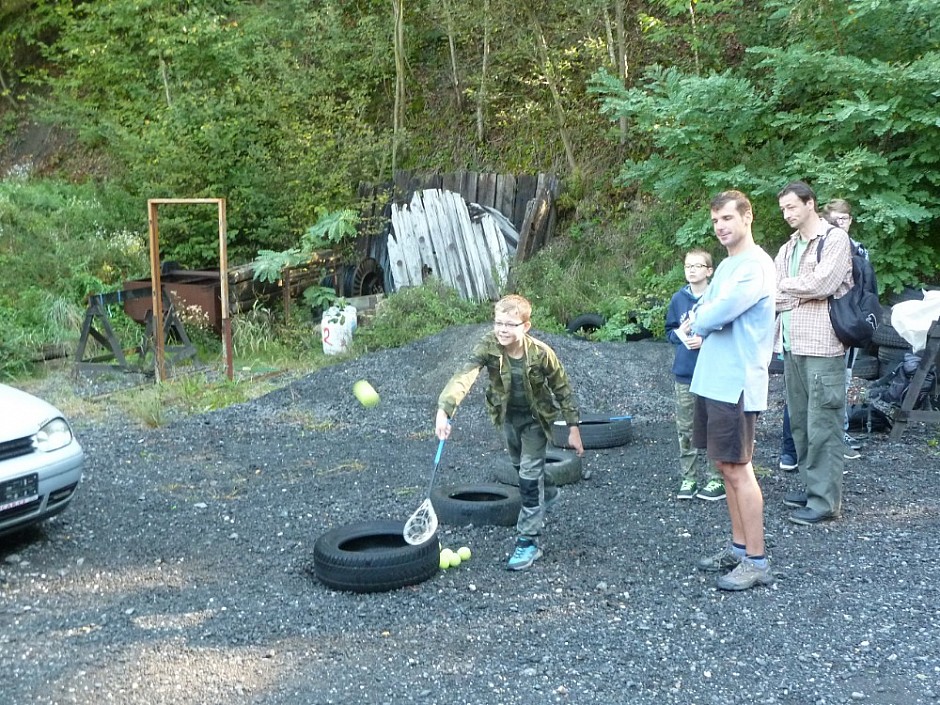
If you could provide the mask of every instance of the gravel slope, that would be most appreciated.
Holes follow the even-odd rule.
[[[771,377],[773,407],[760,418],[757,460],[766,502],[768,548],[778,580],[773,587],[736,594],[719,593],[693,562],[725,539],[729,526],[723,502],[677,502],[670,346],[664,343],[597,344],[546,334],[569,370],[584,410],[634,415],[635,440],[625,447],[588,452],[584,463],[592,478],[567,487],[544,536],[545,556],[529,572],[509,574],[503,566],[514,535],[507,527],[441,528],[445,546],[471,545],[475,558],[420,585],[387,593],[361,595],[331,591],[310,576],[313,542],[329,528],[371,518],[405,519],[421,500],[437,444],[431,434],[435,398],[461,355],[484,328],[459,327],[399,350],[384,351],[318,371],[258,400],[149,431],[113,421],[75,424],[88,456],[85,483],[70,510],[40,529],[0,541],[0,700],[4,703],[276,704],[521,703],[831,704],[855,702],[900,705],[940,702],[940,571],[938,567],[937,431],[915,423],[900,444],[877,434],[848,469],[844,518],[813,529],[789,524],[781,501],[796,479],[775,469],[783,380]],[[502,455],[500,440],[485,418],[480,382],[459,413],[442,462],[441,484],[489,481],[489,466]],[[363,410],[350,393],[359,378],[370,379],[383,397],[377,409]]]

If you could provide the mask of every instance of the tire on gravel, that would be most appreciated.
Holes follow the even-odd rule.
[[[470,525],[515,526],[522,502],[518,488],[503,484],[485,483],[444,486],[434,488],[431,493],[431,501],[440,523],[455,526],[465,526]]]
[[[891,347],[884,346],[878,348],[877,357],[879,361],[879,367],[880,377],[883,377],[893,371],[899,363],[903,362],[906,353],[911,352],[912,349],[909,345],[907,348]]]
[[[605,317],[597,313],[587,313],[578,315],[569,321],[566,327],[566,331],[576,337],[583,338],[595,332],[604,326],[607,323]]]
[[[853,376],[867,380],[872,380],[877,379],[880,375],[880,367],[878,358],[874,356],[859,354],[856,359],[853,365],[852,372]]]
[[[360,593],[382,592],[420,583],[435,575],[439,569],[439,546],[437,532],[427,541],[417,546],[408,545],[403,538],[404,521],[376,520],[355,523],[335,528],[318,537],[314,545],[314,573],[316,578],[331,588]]]
[[[585,449],[609,448],[624,445],[632,439],[632,419],[628,416],[624,417],[619,414],[582,414],[580,421],[580,429],[582,444]],[[570,449],[568,442],[568,427],[564,420],[559,420],[552,425],[552,442],[556,447]]]
[[[557,486],[575,483],[582,479],[582,459],[572,452],[547,446],[545,470],[547,481]],[[504,484],[518,486],[519,482],[518,473],[513,465],[507,460],[503,459],[494,466],[493,474],[496,481]]]

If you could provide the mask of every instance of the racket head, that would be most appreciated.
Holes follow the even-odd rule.
[[[420,545],[432,538],[437,530],[438,526],[438,520],[430,498],[426,498],[414,513],[409,517],[404,526],[403,537],[406,542],[411,545]]]

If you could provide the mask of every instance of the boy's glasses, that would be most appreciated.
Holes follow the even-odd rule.
[[[852,222],[852,216],[848,215],[842,215],[835,218],[836,223],[840,225]]]
[[[697,263],[695,264],[688,264],[684,265],[684,270],[695,270],[707,268],[709,266],[704,264]]]
[[[505,329],[510,330],[524,325],[524,322],[509,322],[497,321],[493,323],[495,329]]]

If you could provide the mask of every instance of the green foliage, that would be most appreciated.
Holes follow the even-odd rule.
[[[776,214],[776,192],[788,181],[799,177],[813,184],[822,203],[832,197],[844,197],[859,207],[854,235],[871,249],[882,288],[892,290],[936,278],[940,265],[933,254],[940,245],[940,183],[935,166],[940,160],[940,132],[937,128],[936,89],[940,76],[936,15],[923,12],[912,3],[844,2],[813,3],[795,0],[768,3],[779,10],[768,21],[782,23],[797,41],[787,46],[749,48],[749,65],[697,77],[677,68],[654,67],[646,71],[641,86],[626,88],[604,71],[597,72],[592,87],[601,97],[601,111],[613,119],[627,118],[635,138],[650,151],[626,162],[620,176],[621,184],[641,187],[676,224],[675,235],[665,241],[684,249],[702,242],[708,235],[706,203],[718,191],[734,187],[747,192],[755,203],[757,231],[772,242],[783,243],[788,228]],[[904,49],[901,60],[882,58],[885,41],[875,39],[875,28],[902,28],[908,20],[931,28],[933,40],[920,36]],[[817,32],[810,18],[833,17],[840,42],[834,46],[831,33]],[[868,42],[853,40],[855,30],[870,38]]]
[[[0,300],[0,317],[4,350],[4,368],[19,372],[29,368],[40,347],[49,344],[74,344],[77,340],[88,294],[120,289],[124,280],[139,275],[147,266],[146,238],[130,225],[145,218],[144,208],[134,209],[126,195],[113,188],[97,188],[92,185],[72,185],[52,180],[38,181],[8,179],[0,182],[0,280],[6,285]]]
[[[470,302],[460,298],[458,292],[436,279],[430,278],[420,286],[402,289],[388,296],[377,307],[375,316],[369,324],[358,328],[353,340],[355,350],[371,350],[398,347],[440,331],[450,326],[491,320],[492,304]]]

